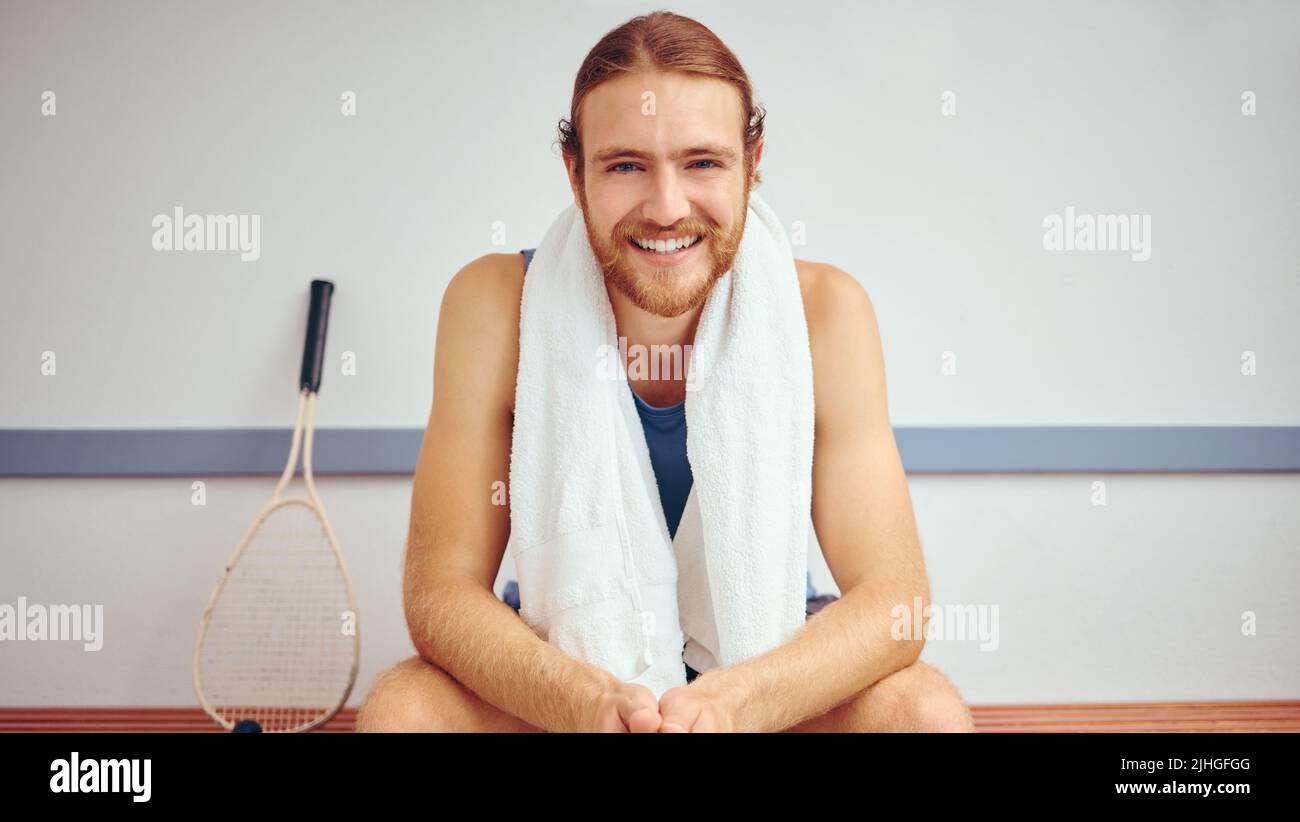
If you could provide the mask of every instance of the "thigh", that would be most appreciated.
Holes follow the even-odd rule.
[[[446,672],[418,656],[414,656],[384,671],[377,680],[358,711],[356,726],[359,731],[507,732],[537,732],[541,730],[483,700]]]

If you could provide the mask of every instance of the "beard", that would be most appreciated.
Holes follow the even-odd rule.
[[[703,254],[672,267],[653,267],[630,245],[631,237],[656,237],[661,231],[645,229],[636,219],[625,219],[614,227],[607,238],[594,231],[590,220],[584,191],[581,195],[582,210],[590,245],[607,284],[613,285],[637,307],[652,314],[668,318],[676,317],[703,304],[717,280],[731,269],[745,228],[751,185],[747,179],[739,212],[732,221],[732,228],[725,231],[710,221],[691,217],[674,224],[671,235],[699,236]]]

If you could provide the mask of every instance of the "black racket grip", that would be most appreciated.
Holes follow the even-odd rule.
[[[334,284],[326,280],[313,280],[311,284],[311,301],[306,331],[300,381],[300,390],[307,389],[314,393],[319,390],[321,380],[329,313]]]

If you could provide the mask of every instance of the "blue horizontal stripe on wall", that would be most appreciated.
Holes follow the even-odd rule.
[[[288,457],[293,429],[20,429],[0,430],[0,476],[175,476],[280,474]],[[412,474],[423,436],[423,429],[355,429],[316,429],[313,446],[313,471],[318,474]]]
[[[897,427],[895,433],[904,466],[908,473],[1157,472],[1300,472],[1300,427],[1232,426],[1210,427],[1009,427]],[[279,474],[287,458],[292,429],[181,429],[0,429],[0,476],[183,476]],[[414,471],[424,429],[317,429],[314,447],[314,471],[319,474],[410,475]]]

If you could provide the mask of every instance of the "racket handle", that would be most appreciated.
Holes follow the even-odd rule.
[[[305,340],[299,390],[307,389],[314,393],[319,390],[321,379],[330,304],[334,286],[330,280],[313,280],[311,284],[311,301]]]

